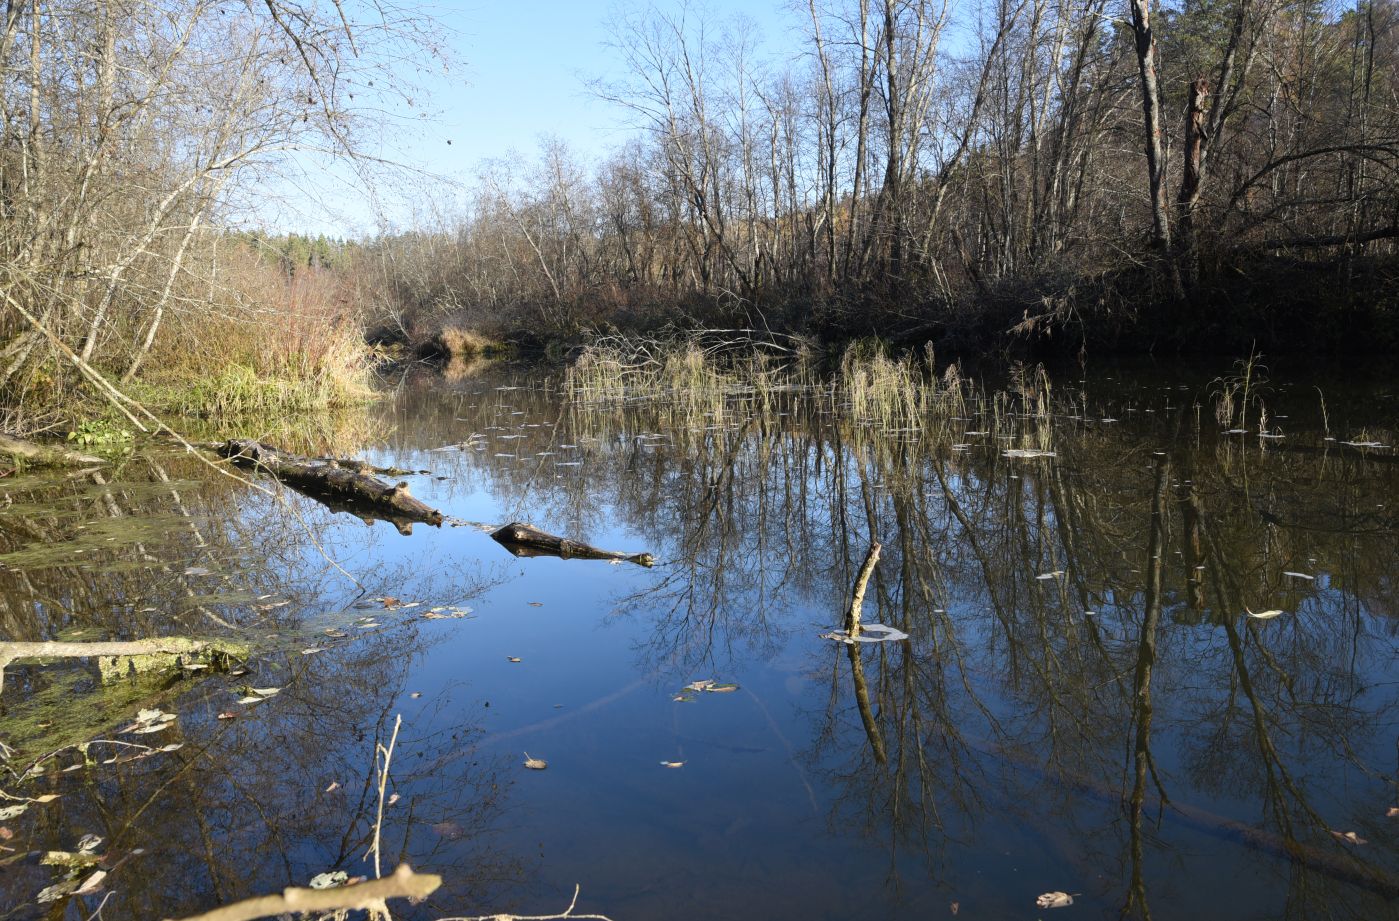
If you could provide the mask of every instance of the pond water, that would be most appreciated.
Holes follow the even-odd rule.
[[[563,911],[579,884],[578,910],[616,918],[1112,918],[1392,917],[1399,889],[1399,555],[1399,463],[1392,447],[1399,400],[1391,381],[1274,373],[1215,416],[1232,367],[1199,371],[1102,370],[1025,380],[932,430],[892,424],[851,409],[828,387],[601,402],[571,399],[539,373],[512,372],[450,383],[428,374],[408,378],[374,410],[365,458],[410,470],[411,491],[452,519],[405,535],[295,494],[257,491],[177,451],[143,451],[96,475],[18,475],[0,481],[0,639],[34,640],[242,635],[254,648],[243,666],[112,680],[83,659],[9,665],[0,702],[0,738],[11,750],[0,791],[29,798],[58,794],[0,822],[0,918],[176,918],[338,870],[373,876],[377,746],[393,745],[378,845],[384,873],[402,861],[445,880],[424,905],[395,904],[396,918]],[[610,550],[653,552],[656,566],[509,555],[482,527],[515,519]],[[907,632],[909,640],[850,646],[821,636],[839,625],[872,537],[882,543],[863,617]],[[69,874],[40,860],[44,851],[76,851],[87,834],[110,871],[97,892],[35,900]],[[152,707],[177,717],[156,733],[123,732]],[[1036,897],[1061,890],[1074,902],[1060,911],[1037,908]]]

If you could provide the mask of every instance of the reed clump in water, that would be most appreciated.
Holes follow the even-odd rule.
[[[966,413],[964,387],[957,364],[949,366],[940,381],[935,372],[935,361],[931,345],[926,347],[922,356],[907,354],[897,357],[890,356],[881,344],[854,343],[845,351],[832,390],[836,406],[861,423],[887,431],[913,431],[951,433],[951,423]]]
[[[605,337],[585,350],[566,372],[564,390],[576,400],[597,403],[625,402],[634,400],[671,401],[693,410],[722,413],[725,404],[733,399],[766,401],[775,390],[791,387],[808,377],[804,372],[807,361],[804,350],[752,339],[719,337],[716,331],[702,331],[671,339],[622,336]]]

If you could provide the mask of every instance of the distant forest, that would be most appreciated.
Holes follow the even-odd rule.
[[[16,420],[55,405],[80,381],[192,377],[231,361],[271,376],[317,375],[363,337],[422,341],[445,323],[530,345],[584,341],[595,329],[743,323],[836,339],[867,335],[972,348],[1043,341],[1119,347],[1230,348],[1260,340],[1274,347],[1391,349],[1399,343],[1399,12],[1397,1],[1217,0],[1155,6],[1148,0],[997,0],[959,5],[921,0],[813,0],[791,12],[802,46],[782,61],[763,58],[743,25],[712,22],[687,5],[653,7],[620,15],[612,32],[627,77],[591,89],[639,130],[600,163],[586,163],[553,141],[527,161],[492,164],[468,190],[427,185],[417,226],[350,242],[233,232],[227,218],[283,173],[297,150],[336,156],[369,181],[379,168],[363,141],[392,109],[412,104],[401,63],[439,55],[431,22],[417,9],[294,0],[13,0],[3,11],[0,182],[0,392]]]
[[[1392,0],[1346,5],[1268,0],[1212,0],[1154,9],[1148,0],[996,0],[978,7],[916,0],[853,0],[806,6],[804,50],[784,65],[754,59],[751,41],[685,12],[638,14],[617,23],[617,49],[632,77],[595,92],[632,115],[645,134],[591,170],[548,143],[530,169],[486,174],[463,213],[443,215],[439,225],[374,243],[394,303],[409,317],[458,310],[468,323],[535,329],[718,320],[816,331],[835,336],[956,337],[971,345],[1012,331],[1030,338],[1072,326],[1072,336],[1225,348],[1201,335],[1226,329],[1233,344],[1296,336],[1312,348],[1317,324],[1348,324],[1356,339],[1382,328],[1393,338],[1399,305],[1399,6]]]

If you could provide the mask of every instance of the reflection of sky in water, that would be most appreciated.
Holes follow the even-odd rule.
[[[213,719],[232,699],[220,677],[181,702],[183,730],[233,759],[282,745],[251,785],[205,767],[210,807],[215,845],[250,869],[236,893],[273,889],[338,864],[362,873],[363,789],[377,726],[405,717],[394,773],[403,800],[387,813],[391,838],[416,867],[461,877],[452,891],[416,914],[561,910],[580,881],[581,908],[624,917],[942,917],[954,901],[971,917],[1030,917],[1035,895],[1058,888],[1077,894],[1076,913],[1116,918],[1134,881],[1129,798],[1142,715],[1137,694],[1153,487],[1152,450],[1169,444],[1166,400],[1183,398],[1155,386],[1081,401],[1112,426],[1062,422],[1054,460],[1006,460],[992,447],[949,453],[900,434],[882,441],[796,400],[762,423],[680,419],[653,405],[624,412],[563,406],[545,391],[469,384],[457,391],[410,385],[383,418],[385,444],[373,460],[433,474],[408,476],[414,494],[458,520],[496,524],[516,518],[608,549],[656,552],[657,567],[512,557],[477,526],[415,528],[410,538],[294,498],[292,506],[328,555],[365,583],[365,596],[329,564],[286,509],[205,481],[187,462],[175,473],[187,514],[171,512],[168,488],[132,462],[110,492],[130,516],[102,517],[103,490],[71,486],[64,521],[89,523],[69,536],[116,585],[41,602],[118,635],[144,635],[181,596],[177,623],[211,630],[207,614],[284,631],[330,623],[354,636],[363,617],[386,626],[309,656],[275,655],[256,664],[257,681],[287,685],[283,696],[232,722]],[[1388,903],[1357,879],[1355,856],[1399,879],[1389,826],[1395,730],[1392,513],[1376,508],[1395,487],[1391,464],[1215,445],[1211,428],[1198,449],[1181,444],[1166,491],[1163,590],[1152,681],[1151,766],[1177,809],[1160,810],[1155,779],[1146,783],[1140,882],[1156,915],[1234,918],[1332,910],[1339,917],[1373,917]],[[862,650],[872,724],[889,759],[880,764],[859,711],[846,649],[816,638],[836,622],[871,529],[886,546],[866,611],[913,634],[913,642]],[[171,841],[186,847],[195,794],[175,784],[162,793]],[[42,578],[45,541],[7,541],[0,564]],[[1183,480],[1194,482],[1203,525],[1197,586]],[[202,868],[185,876],[188,904],[209,904],[219,875]],[[738,692],[672,699],[698,677],[738,683]],[[249,804],[261,802],[317,816],[284,830]],[[467,604],[469,618],[422,620],[424,610]],[[170,765],[150,761],[131,787],[159,783]],[[1243,606],[1288,612],[1268,623],[1243,619]],[[329,801],[329,781],[354,789],[353,802]],[[1359,832],[1364,848],[1337,843],[1330,830]],[[471,874],[485,849],[499,858],[488,873]],[[550,762],[545,772],[524,771],[524,752]],[[1288,836],[1302,843],[1305,864],[1287,860]],[[386,594],[418,608],[366,607]],[[259,612],[247,604],[286,598],[294,604]],[[7,578],[11,612],[25,594]]]

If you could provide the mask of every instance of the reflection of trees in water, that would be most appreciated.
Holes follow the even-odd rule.
[[[1397,708],[1387,674],[1395,650],[1384,613],[1395,610],[1396,524],[1385,504],[1396,490],[1396,466],[1355,454],[1269,448],[1193,431],[1174,436],[1175,417],[1136,426],[1059,422],[1052,460],[1009,460],[992,446],[965,451],[851,424],[797,394],[779,400],[769,414],[733,408],[720,419],[686,417],[682,402],[558,409],[544,392],[481,390],[466,425],[502,418],[499,407],[556,423],[510,442],[521,459],[499,457],[495,440],[463,464],[469,475],[545,523],[587,534],[608,502],[666,563],[653,586],[622,600],[621,611],[654,625],[642,657],[653,663],[698,663],[739,654],[770,656],[818,610],[833,624],[870,535],[886,545],[872,588],[879,619],[913,635],[909,644],[863,649],[857,670],[847,649],[823,650],[810,669],[830,681],[830,703],[813,718],[810,758],[835,786],[831,825],[886,839],[893,857],[902,848],[945,854],[946,836],[963,843],[977,815],[998,810],[1042,831],[1089,880],[1107,871],[1111,889],[1095,894],[1143,915],[1170,872],[1167,856],[1187,832],[1205,831],[1262,852],[1260,870],[1286,885],[1288,911],[1357,915],[1376,907],[1353,889],[1360,861],[1396,868],[1382,825],[1387,793],[1376,774],[1389,768],[1376,727],[1391,724]],[[575,442],[582,465],[564,471],[536,453]],[[1339,827],[1377,842],[1358,853],[1332,838]],[[1283,608],[1285,616],[1265,623],[1243,618],[1244,609]],[[1046,437],[1042,419],[1026,421],[1036,442]],[[1171,457],[1153,461],[1152,447],[1168,447]]]
[[[683,401],[614,407],[563,405],[545,389],[501,390],[473,383],[454,396],[408,388],[390,419],[389,449],[401,465],[433,468],[447,497],[479,490],[546,529],[594,542],[616,513],[662,561],[652,585],[620,601],[618,616],[644,619],[652,634],[639,653],[647,668],[771,656],[836,620],[871,535],[884,543],[866,614],[911,634],[910,642],[855,650],[817,645],[804,670],[830,689],[811,705],[806,760],[830,787],[829,827],[886,844],[892,880],[919,866],[944,875],[992,816],[1027,827],[1087,886],[1107,875],[1095,897],[1142,914],[1183,895],[1170,861],[1200,830],[1236,841],[1263,856],[1238,858],[1284,888],[1291,914],[1357,916],[1384,908],[1354,887],[1360,860],[1396,871],[1385,828],[1383,728],[1396,718],[1392,685],[1395,542],[1395,466],[1348,454],[1269,449],[1159,429],[1058,421],[1051,460],[1008,460],[987,436],[969,450],[851,423],[803,394],[767,395],[771,410],[693,417]],[[181,711],[189,739],[213,739],[208,757],[187,749],[138,765],[70,800],[44,846],[57,848],[94,829],[179,852],[131,905],[162,905],[188,877],[201,898],[239,894],[362,854],[370,751],[403,675],[400,654],[417,642],[408,631],[394,644],[309,657],[286,707],[226,726],[211,722],[220,698]],[[146,563],[98,574],[92,560],[0,569],[6,631],[37,639],[78,620],[114,635],[151,633],[174,612],[209,627],[201,606],[232,623],[296,624],[300,613],[348,592],[269,506],[202,479],[172,458],[164,479],[135,460],[107,485],[77,480],[62,488],[81,511],[2,516],[3,553],[40,541],[83,540],[77,522],[166,517],[183,530],[94,552],[97,563]],[[490,770],[450,756],[450,733],[470,732],[445,715],[408,728],[423,733],[424,763],[459,765],[462,773],[409,779],[410,755],[394,779],[422,801],[398,806],[404,819],[385,851],[463,861],[457,829],[470,840],[499,813]],[[328,528],[332,517],[303,503],[306,520],[327,535],[332,555],[388,531]],[[206,598],[216,589],[296,600],[270,612]],[[433,585],[424,574],[376,573],[378,593]],[[1358,851],[1334,841],[1331,829],[1354,830],[1373,843]],[[1288,611],[1266,624],[1242,618],[1244,608]],[[463,574],[448,564],[435,586],[448,593]],[[206,559],[227,563],[210,576],[185,574]],[[429,451],[480,434],[466,450]],[[343,784],[341,801],[321,793],[333,778]],[[1036,419],[1028,439],[1048,438]]]
[[[127,765],[92,767],[80,775],[83,784],[51,806],[29,847],[67,851],[86,833],[103,835],[109,851],[145,850],[112,876],[114,895],[106,909],[111,917],[164,917],[180,915],[288,885],[303,885],[314,874],[339,867],[354,875],[372,873],[372,863],[363,860],[371,838],[376,805],[372,751],[376,742],[385,741],[413,653],[422,643],[407,626],[340,650],[294,659],[280,675],[260,674],[257,681],[287,681],[276,702],[249,709],[235,706],[223,682],[210,682],[183,704],[176,731],[161,735],[161,742],[185,742],[179,751]],[[410,712],[398,741],[389,789],[402,797],[386,810],[382,849],[390,866],[402,859],[443,874],[447,887],[433,898],[438,907],[479,903],[487,888],[522,876],[520,862],[495,848],[493,829],[499,825],[509,785],[502,777],[503,763],[466,757],[481,729],[455,709],[439,712]],[[30,866],[12,876],[5,887],[17,903],[51,882],[49,869]],[[230,708],[240,712],[236,720],[216,720],[216,713]]]
[[[27,850],[71,850],[84,834],[101,834],[110,853],[145,849],[111,876],[107,917],[167,917],[306,880],[316,873],[339,867],[360,875],[374,817],[373,744],[391,723],[411,662],[429,642],[413,620],[347,641],[297,639],[362,591],[332,569],[307,536],[310,530],[331,556],[380,559],[381,566],[356,568],[365,592],[461,602],[494,580],[492,570],[453,560],[442,566],[422,557],[384,566],[374,542],[403,539],[386,528],[375,531],[292,495],[292,508],[208,473],[189,459],[136,456],[109,474],[19,483],[0,512],[0,630],[8,637],[45,640],[68,628],[87,629],[89,639],[251,631],[271,651],[249,664],[253,674],[239,679],[205,674],[186,680],[177,723],[154,744],[183,743],[183,748],[140,761],[61,772],[82,760],[76,749],[51,760],[35,786],[64,793],[21,828]],[[454,908],[480,902],[503,883],[523,877],[519,860],[493,847],[508,788],[497,762],[470,756],[481,729],[449,695],[409,709],[390,778],[401,799],[386,812],[384,858],[431,866],[448,881],[433,904]],[[81,665],[14,666],[1,705],[7,714],[23,713],[27,700]],[[27,860],[6,868],[0,903],[19,907],[54,880],[54,870]],[[236,690],[243,682],[284,688],[274,701],[250,709],[235,704]],[[74,699],[73,706],[101,706],[101,695]],[[314,655],[296,653],[313,643],[327,647]],[[129,719],[130,712],[112,712],[106,722]],[[216,719],[225,709],[237,712],[237,720]],[[389,623],[407,616],[381,610]]]

